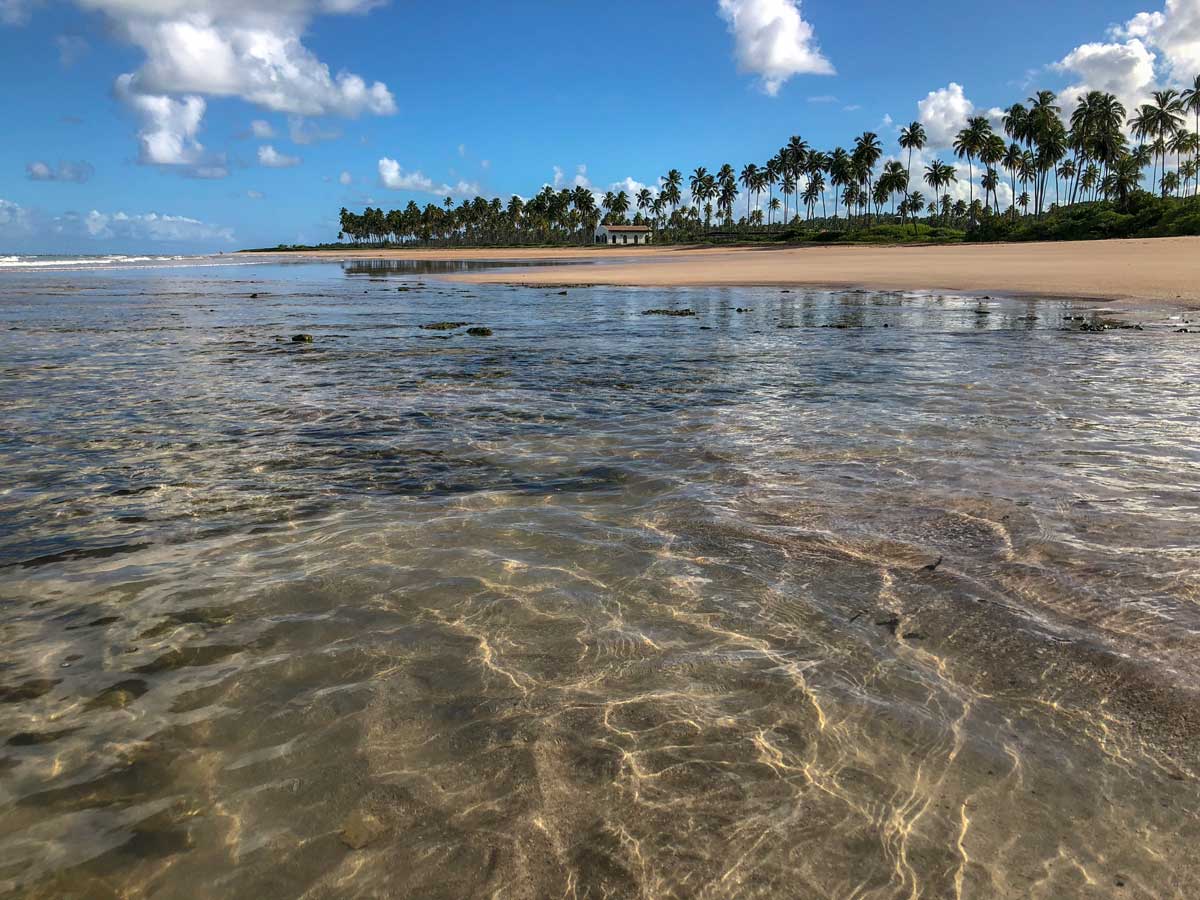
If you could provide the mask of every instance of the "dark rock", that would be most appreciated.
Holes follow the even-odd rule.
[[[668,309],[651,309],[643,312],[642,315],[657,315],[675,317],[693,317],[697,314],[691,309],[674,310]]]
[[[918,632],[906,632],[901,636],[906,640],[920,641],[928,639],[924,633]]]
[[[292,336],[291,341],[294,343],[314,343],[314,338],[311,334],[301,333]]]
[[[360,850],[381,836],[385,830],[384,824],[373,814],[359,810],[353,813],[344,820],[338,832],[339,837],[346,846],[353,850]]]
[[[878,626],[887,627],[891,634],[895,635],[897,633],[900,623],[900,619],[896,617],[892,617],[887,619],[876,621],[874,625]]]
[[[250,299],[257,299],[259,298],[259,294],[257,293],[253,293],[250,295]]]
[[[568,292],[565,290],[557,292],[557,296],[567,296]]]
[[[935,562],[922,567],[922,571],[933,572],[941,565],[945,558],[940,556]]]
[[[476,337],[487,337],[492,336],[493,332],[490,328],[484,327],[472,327],[467,330],[467,334]]]
[[[419,326],[422,330],[441,331],[445,331],[454,330],[470,324],[465,322],[437,322]]]

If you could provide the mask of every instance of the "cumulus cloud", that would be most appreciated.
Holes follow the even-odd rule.
[[[396,112],[394,97],[383,82],[368,84],[362,77],[348,72],[333,73],[300,40],[308,21],[319,12],[362,12],[374,5],[348,0],[339,3],[283,0],[271,4],[222,0],[76,0],[82,7],[103,12],[111,19],[120,34],[143,50],[146,59],[131,81],[137,92],[152,94],[194,94],[212,96],[235,96],[273,111],[305,115],[335,114],[355,117],[365,112],[386,115]]]
[[[1161,10],[1140,12],[1122,24],[1109,28],[1106,40],[1088,42],[1077,47],[1049,68],[1068,74],[1076,80],[1060,92],[1064,113],[1070,114],[1078,97],[1090,90],[1112,92],[1131,112],[1136,106],[1149,101],[1152,91],[1168,84],[1190,83],[1193,76],[1200,71],[1200,0],[1167,0]]]
[[[386,84],[346,71],[334,72],[301,41],[313,17],[326,14],[363,14],[383,3],[377,0],[73,0],[83,10],[104,14],[117,34],[140,49],[144,55],[141,67],[117,79],[117,94],[145,121],[139,136],[141,162],[155,165],[196,166],[203,152],[195,137],[206,107],[205,97],[236,97],[268,110],[299,116],[337,115],[354,118],[364,114],[390,115],[396,112],[395,98]],[[24,22],[35,0],[0,0],[0,23]],[[77,53],[77,44],[61,47],[65,54]],[[309,137],[324,134],[300,129],[297,133]]]
[[[303,162],[299,157],[287,155],[279,152],[271,145],[265,145],[260,147],[257,154],[259,162],[262,166],[270,168],[288,168],[298,166]]]
[[[378,171],[381,184],[388,189],[423,193],[460,198],[479,196],[480,191],[479,185],[460,180],[456,184],[436,183],[419,171],[405,172],[396,160],[384,157],[378,161]]]
[[[94,173],[94,167],[89,163],[85,161],[72,162],[68,161],[61,161],[56,168],[42,161],[35,161],[27,164],[27,178],[36,181],[50,181],[80,183],[86,183]]]
[[[1115,39],[1130,41],[1139,40],[1161,52],[1166,73],[1176,81],[1188,81],[1200,71],[1200,0],[1167,0],[1162,11],[1139,13],[1123,25],[1111,29],[1111,34]]]
[[[262,120],[255,120],[251,122],[251,133],[255,138],[262,139],[271,139],[275,137],[275,132],[273,126],[268,121]]]
[[[952,81],[947,87],[932,91],[918,103],[919,120],[925,127],[930,145],[936,148],[944,148],[952,145],[954,137],[966,124],[967,120],[975,112],[975,106],[965,95],[962,85]]]
[[[1106,91],[1116,96],[1130,111],[1146,99],[1155,86],[1155,56],[1140,39],[1134,38],[1122,43],[1089,43],[1079,46],[1051,67],[1078,79],[1060,92],[1064,111],[1072,110],[1077,98],[1092,90]]]
[[[29,212],[14,202],[0,198],[0,235],[12,238],[22,237],[32,232],[32,221]]]
[[[41,241],[49,245],[120,242],[137,244],[156,243],[180,244],[189,243],[230,243],[234,241],[233,229],[188,217],[155,213],[131,214],[121,211],[110,213],[93,210],[85,214],[70,212],[52,216],[0,198],[0,237],[15,241]]]
[[[200,164],[204,157],[204,149],[197,137],[207,104],[200,96],[188,96],[178,100],[164,95],[143,94],[131,89],[132,75],[119,76],[116,85],[117,96],[131,108],[141,121],[142,127],[139,133],[139,161],[146,164],[169,166],[190,166]]]
[[[348,186],[352,184],[352,176],[350,172],[346,171],[342,171],[338,179],[339,183],[344,186]]]
[[[798,74],[831,75],[836,73],[829,60],[821,53],[812,26],[802,18],[800,0],[719,0],[719,13],[726,21],[735,43],[735,56],[740,70],[760,76],[764,92],[774,97],[785,82]]]

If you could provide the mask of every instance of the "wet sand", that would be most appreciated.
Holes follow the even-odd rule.
[[[452,276],[461,281],[543,285],[714,286],[726,285],[861,288],[877,290],[917,290],[1096,298],[1200,307],[1200,237],[1018,244],[927,246],[825,246],[780,248],[742,247],[718,248],[660,247],[628,248],[557,248],[324,252],[300,255],[307,258],[375,258],[429,260],[563,260],[564,266],[539,266],[522,272],[468,273]],[[604,264],[580,266],[568,264],[583,261]]]

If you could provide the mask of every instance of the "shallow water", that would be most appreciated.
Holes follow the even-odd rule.
[[[0,894],[37,897],[1198,897],[1200,678],[1200,425],[1196,410],[1200,338],[1172,311],[1112,314],[1093,304],[769,289],[714,290],[544,289],[452,284],[413,270],[292,265],[0,276]],[[448,320],[492,328],[490,338],[418,327]],[[649,308],[693,308],[696,317],[643,316]],[[1096,333],[1078,330],[1099,321],[1143,326]]]

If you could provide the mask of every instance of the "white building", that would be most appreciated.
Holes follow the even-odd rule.
[[[602,224],[597,227],[595,234],[595,243],[610,245],[637,245],[651,243],[651,227],[643,225],[606,225]]]

